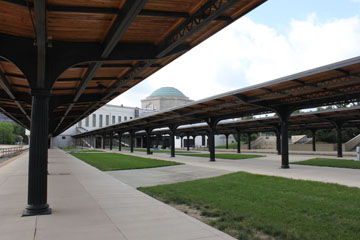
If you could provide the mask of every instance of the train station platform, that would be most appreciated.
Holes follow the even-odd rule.
[[[224,240],[233,238],[161,202],[156,200],[128,185],[119,181],[112,177],[58,149],[49,150],[48,202],[52,210],[52,215],[21,217],[27,198],[27,173],[28,153],[23,154],[0,168],[0,224],[1,240],[50,240],[62,239],[111,240],[153,240]]]

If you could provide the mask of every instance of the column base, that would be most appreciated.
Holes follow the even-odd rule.
[[[290,168],[289,165],[281,165],[281,168],[284,169],[289,169]]]
[[[30,216],[43,215],[47,215],[51,214],[51,209],[48,204],[44,204],[40,205],[27,205],[22,215],[23,217]]]
[[[212,162],[215,162],[215,159],[211,159],[208,161]]]

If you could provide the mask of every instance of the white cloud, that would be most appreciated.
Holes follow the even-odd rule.
[[[151,94],[156,89],[165,86],[171,86],[177,88],[190,98],[196,100],[224,92],[266,81],[323,65],[360,55],[360,21],[358,17],[343,19],[335,19],[322,23],[315,14],[311,14],[306,20],[291,20],[289,32],[285,35],[279,33],[274,29],[262,24],[258,24],[246,17],[239,20],[179,58],[124,94],[112,101],[113,104],[122,104],[132,106],[140,106],[140,100]]]

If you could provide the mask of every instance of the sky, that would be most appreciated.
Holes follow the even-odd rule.
[[[145,98],[160,87],[174,87],[178,89],[192,100],[198,100],[226,92],[242,88],[292,74],[350,58],[360,56],[360,0],[269,0],[262,5],[217,33],[123,94],[112,100],[110,104],[121,105],[133,107],[141,107],[140,100]]]

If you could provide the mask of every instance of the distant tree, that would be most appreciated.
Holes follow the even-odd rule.
[[[0,122],[0,143],[3,144],[13,144],[15,141],[15,136],[13,132],[14,132],[14,127],[13,123],[5,122]]]
[[[240,134],[240,141],[243,143],[248,143],[248,135],[246,134]],[[252,133],[251,136],[251,141],[253,141],[257,139],[258,138],[258,134],[256,133]],[[236,142],[237,140],[237,134],[233,134],[233,136],[235,140]]]
[[[321,129],[316,132],[317,141],[325,142],[330,143],[336,143],[337,141],[336,129]],[[344,128],[342,131],[342,141],[345,142],[346,142],[353,138],[359,134],[360,134],[360,130],[357,128]]]
[[[20,125],[16,123],[13,123],[14,127],[14,134],[18,136],[21,136],[21,138],[24,144],[28,144],[28,139],[26,135],[25,134],[25,128]]]

